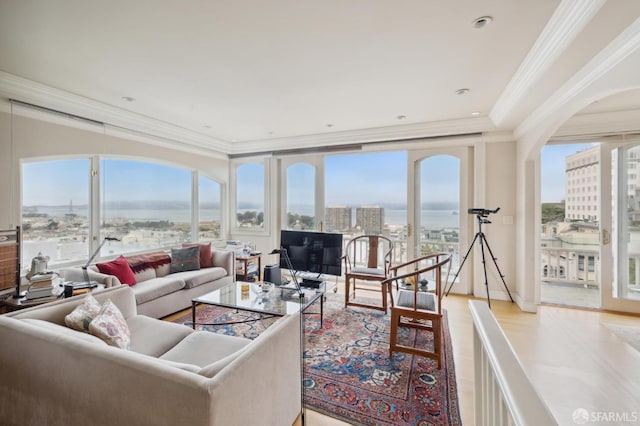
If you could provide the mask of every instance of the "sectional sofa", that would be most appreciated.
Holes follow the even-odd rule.
[[[299,318],[296,314],[280,319],[254,340],[203,331],[194,331],[189,327],[137,314],[134,292],[131,287],[121,285],[92,293],[100,304],[110,299],[121,312],[130,333],[130,350],[111,346],[94,336],[65,326],[65,316],[83,302],[85,296],[81,295],[0,316],[0,423],[4,425],[27,425],[72,426],[77,425],[230,426],[263,425],[288,426],[294,422],[300,411],[300,371]]]
[[[191,306],[192,299],[220,288],[235,281],[235,252],[217,249],[211,249],[211,245],[194,245],[194,246],[173,250],[169,253],[159,252],[142,255],[123,256],[113,261],[88,266],[89,278],[110,287],[118,285],[125,281],[133,290],[139,314],[156,318],[160,318]],[[61,270],[65,280],[77,282],[85,281],[80,266]],[[190,259],[179,258],[181,251],[194,248],[199,254],[197,268],[184,267]],[[122,268],[117,267],[118,262],[132,265],[133,278],[129,275],[122,273]],[[120,278],[113,273],[102,273],[99,269],[102,265],[104,270],[120,272]],[[177,268],[180,272],[171,272]]]

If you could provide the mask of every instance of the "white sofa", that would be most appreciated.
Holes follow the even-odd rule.
[[[135,296],[138,313],[156,318],[160,318],[191,306],[192,299],[220,288],[235,281],[235,259],[234,252],[216,249],[212,249],[212,261],[213,267],[204,268],[197,270],[173,273],[169,273],[170,269],[169,264],[147,269],[135,274],[136,284],[131,286]],[[90,265],[88,271],[90,279],[103,284],[107,287],[115,286],[121,284],[116,276],[100,273],[95,265]],[[61,270],[65,280],[80,282],[84,281],[82,268],[76,267]]]
[[[108,345],[94,336],[64,326],[64,317],[84,300],[82,295],[0,316],[0,423],[4,425],[93,425],[146,425],[233,426],[259,425],[288,426],[294,422],[300,411],[300,369],[299,318],[296,314],[279,320],[253,341],[204,331],[194,331],[186,326],[138,315],[133,290],[125,285],[92,293],[100,303],[111,299],[123,314],[131,333],[131,351]]]

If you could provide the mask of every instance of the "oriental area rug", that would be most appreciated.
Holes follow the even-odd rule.
[[[318,315],[305,315],[305,359],[304,398],[306,407],[313,410],[355,425],[461,425],[450,333],[445,315],[443,330],[444,353],[442,369],[438,370],[434,360],[399,352],[394,353],[393,358],[389,359],[389,314],[364,308],[344,307],[343,295],[327,294],[322,329]],[[198,326],[209,331],[255,338],[271,324],[274,319],[220,326]],[[207,306],[197,310],[196,323],[225,322],[238,322],[249,318],[254,314]],[[402,329],[400,339],[419,346],[433,345],[431,334]],[[191,313],[173,321],[191,326]]]

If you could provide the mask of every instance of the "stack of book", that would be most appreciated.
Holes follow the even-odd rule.
[[[53,281],[56,274],[50,273],[44,274],[38,274],[31,277],[30,282],[31,284],[27,292],[26,297],[29,300],[45,298],[51,298],[55,297],[53,293]]]

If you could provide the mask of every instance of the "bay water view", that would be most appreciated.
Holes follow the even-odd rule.
[[[120,241],[113,241],[103,247],[102,256],[173,247],[192,240],[191,233],[191,209],[183,205],[174,205],[161,208],[145,208],[141,205],[130,208],[104,208],[101,212],[100,222],[103,236],[117,237]],[[74,261],[88,258],[88,207],[84,205],[75,205],[71,203],[66,206],[24,206],[23,211],[23,257],[28,260],[41,252],[50,257],[53,263]],[[460,218],[458,210],[450,208],[439,209],[422,209],[420,217],[422,234],[440,239],[441,230],[457,234]],[[220,225],[221,211],[219,207],[199,208],[199,235],[195,238],[204,241],[220,240]],[[402,243],[407,223],[407,207],[397,205],[384,208],[384,222],[394,238],[400,238],[397,243]],[[288,210],[293,214],[313,216],[313,206],[291,206]],[[352,225],[355,225],[355,205],[352,209]],[[249,208],[239,209],[238,213],[258,210]]]
[[[154,221],[163,220],[175,223],[191,223],[191,210],[185,207],[156,209],[136,208],[123,209],[119,208],[104,209],[102,216],[102,221],[116,220],[120,219],[146,221]],[[458,209],[423,209],[420,216],[421,226],[432,229],[445,228],[459,228],[459,222]],[[71,208],[67,206],[34,206],[24,209],[29,214],[45,214],[53,218],[70,214],[74,214],[83,217],[87,217],[89,209],[85,206],[75,206]],[[385,223],[390,226],[407,226],[407,208],[393,208],[385,207]],[[219,208],[201,208],[199,212],[201,221],[221,220],[221,212]],[[289,211],[301,215],[313,216],[313,206],[296,206]],[[242,212],[253,210],[250,208],[238,210]]]

